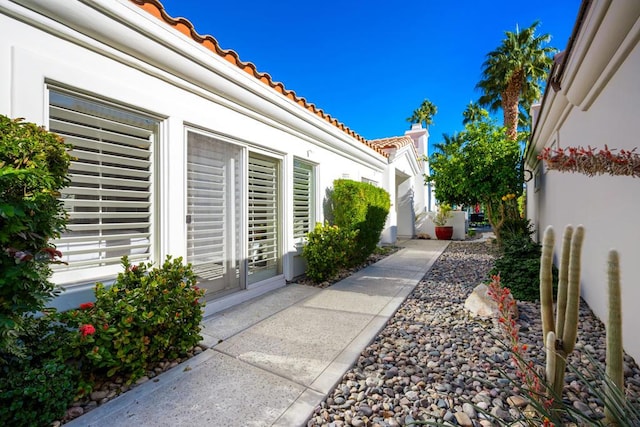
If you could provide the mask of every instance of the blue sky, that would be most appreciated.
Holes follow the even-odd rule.
[[[265,72],[366,138],[372,139],[401,135],[410,127],[406,120],[426,97],[437,105],[438,111],[430,128],[430,145],[442,141],[442,133],[452,133],[462,129],[462,113],[466,105],[480,96],[475,87],[481,76],[481,66],[487,53],[496,48],[504,37],[504,32],[526,27],[539,20],[539,32],[552,34],[550,45],[561,50],[565,48],[577,16],[581,0],[539,0],[535,1],[469,0],[452,1],[440,0],[329,0],[310,2],[288,0],[260,1],[251,0],[237,1],[162,0],[168,15],[190,19],[199,33],[213,35],[222,48],[235,50],[243,61],[253,62],[261,72]]]

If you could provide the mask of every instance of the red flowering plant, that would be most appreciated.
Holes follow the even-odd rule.
[[[516,302],[508,288],[502,286],[499,275],[493,275],[488,286],[488,295],[498,306],[498,323],[500,331],[508,343],[506,345],[510,351],[512,364],[516,369],[516,376],[519,383],[518,386],[528,394],[532,407],[535,411],[525,410],[527,420],[532,421],[534,425],[539,425],[551,427],[555,425],[547,414],[552,412],[553,399],[548,399],[548,388],[542,375],[537,372],[537,368],[527,355],[528,345],[520,343],[519,332],[520,327],[517,323],[517,307]]]
[[[122,263],[125,271],[119,274],[114,284],[108,287],[98,282],[95,289],[95,303],[85,302],[77,309],[58,314],[58,320],[78,331],[70,346],[70,359],[75,360],[86,374],[111,377],[117,374],[124,375],[129,383],[145,375],[146,371],[161,361],[172,360],[184,355],[202,339],[200,335],[204,291],[196,286],[196,278],[190,265],[183,265],[181,257],[173,260],[169,256],[161,267],[155,269],[151,263],[132,266],[124,256]]]
[[[606,144],[604,149],[598,150],[589,146],[587,148],[581,147],[572,147],[551,149],[550,147],[544,148],[538,158],[544,161],[548,169],[566,172],[576,172],[585,174],[591,176],[606,174],[623,176],[640,177],[640,155],[634,151],[637,149],[627,150],[623,149],[616,153],[614,149],[609,149]]]

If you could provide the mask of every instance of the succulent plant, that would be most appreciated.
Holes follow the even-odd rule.
[[[564,378],[567,358],[574,349],[577,337],[580,296],[580,282],[581,250],[584,237],[584,227],[578,226],[575,230],[569,225],[564,229],[560,263],[556,304],[556,317],[554,322],[552,265],[555,236],[553,227],[547,227],[544,233],[540,269],[540,291],[541,309],[544,343],[547,357],[545,375],[553,397],[561,398],[564,385]],[[612,249],[609,253],[608,264],[609,312],[606,328],[607,339],[606,356],[606,374],[609,380],[604,382],[606,395],[610,402],[615,401],[615,393],[619,395],[624,389],[621,307],[619,260],[618,252]],[[605,405],[605,414],[609,422],[613,424],[616,417],[611,411],[613,404]]]
[[[562,252],[560,262],[557,300],[556,321],[553,315],[553,278],[552,274],[553,252],[555,241],[555,234],[552,227],[548,227],[544,232],[540,271],[540,292],[543,333],[546,348],[553,351],[547,351],[547,380],[553,391],[554,396],[561,396],[563,387],[567,356],[572,352],[575,346],[577,335],[579,305],[580,301],[580,276],[581,250],[584,237],[584,227],[578,226],[574,232],[573,227],[567,226],[564,231],[563,238]]]

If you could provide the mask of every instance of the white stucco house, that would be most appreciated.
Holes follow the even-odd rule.
[[[234,51],[221,49],[213,37],[200,35],[188,20],[171,18],[157,0],[0,0],[0,114],[40,124],[64,136],[74,147],[70,186],[61,196],[70,215],[69,230],[56,243],[69,265],[56,267],[52,280],[66,289],[54,303],[63,310],[90,299],[95,281],[110,282],[120,270],[120,258],[126,254],[132,262],[160,262],[169,254],[192,263],[207,293],[207,315],[281,286],[305,270],[298,250],[306,232],[323,219],[322,202],[326,191],[338,177],[373,183],[390,192],[392,205],[382,242],[393,243],[398,236],[414,237],[416,213],[425,209],[424,167],[419,157],[427,152],[427,132],[421,128],[411,130],[403,143],[392,146],[366,139],[239,57]]]
[[[527,186],[527,211],[541,238],[543,230],[550,225],[556,230],[556,254],[560,249],[560,237],[566,224],[583,224],[586,229],[582,260],[582,295],[597,316],[607,322],[607,254],[611,247],[620,252],[622,295],[623,342],[625,350],[636,360],[640,360],[640,311],[637,306],[640,299],[640,220],[640,180],[627,176],[602,175],[591,177],[577,173],[565,173],[547,169],[537,157],[544,148],[590,147],[631,150],[640,146],[640,32],[640,2],[633,0],[611,1],[592,1],[584,0],[566,50],[557,56],[543,100],[533,111],[534,122],[532,135],[526,151],[526,166],[532,177]]]

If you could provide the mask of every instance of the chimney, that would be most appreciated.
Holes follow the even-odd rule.
[[[419,156],[428,156],[428,138],[429,134],[427,129],[423,128],[421,122],[416,124],[412,124],[411,129],[405,132],[405,136],[409,136],[413,141]]]

